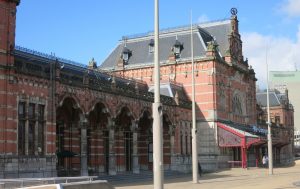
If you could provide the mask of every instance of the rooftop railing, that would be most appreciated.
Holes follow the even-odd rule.
[[[34,50],[29,49],[24,47],[19,46],[15,46],[15,50],[16,50],[26,53],[30,54],[44,58],[52,60],[58,60],[58,61],[63,63],[72,65],[84,68],[87,68],[87,65],[82,64],[74,61],[58,57],[54,55],[51,55]]]
[[[171,27],[160,30],[160,32],[161,34],[173,32],[178,31],[190,30],[190,25],[183,25],[181,26]],[[148,36],[153,36],[154,32],[152,31],[147,31],[149,32],[140,33],[131,35],[123,36],[121,40],[130,39],[140,38]],[[220,22],[228,20],[228,18],[224,18],[226,19],[221,19],[217,20],[204,22],[194,23],[193,26],[199,26],[207,24],[216,22]]]

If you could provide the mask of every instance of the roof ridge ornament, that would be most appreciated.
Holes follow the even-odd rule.
[[[236,16],[238,12],[237,8],[233,7],[233,9],[232,7],[230,11],[232,15],[232,16]]]
[[[124,47],[127,47],[127,40],[128,38],[127,37],[123,37],[124,45]]]

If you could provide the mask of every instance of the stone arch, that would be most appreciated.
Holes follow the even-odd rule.
[[[108,128],[108,124],[109,120],[108,120],[111,116],[109,108],[107,108],[106,104],[102,102],[99,101],[88,111],[87,116],[87,117],[89,121],[89,126],[92,127],[101,127],[98,129],[105,129],[104,127]]]
[[[82,110],[75,99],[71,97],[64,97],[61,106],[57,106],[56,121],[56,139],[57,155],[58,159],[57,164],[58,176],[77,176],[81,174],[81,162],[80,158],[81,152],[81,127],[82,122],[85,118]]]
[[[138,121],[138,142],[139,140],[138,146],[139,162],[141,170],[152,170],[153,168],[153,132],[152,128],[153,122],[152,114],[150,110],[150,108],[144,108],[142,112]]]
[[[133,139],[133,132],[135,128],[135,120],[130,109],[126,106],[121,107],[115,117],[115,139],[116,163],[116,167],[117,171],[133,171]]]
[[[118,127],[118,129],[122,129],[122,130],[126,129],[130,130],[131,129],[132,121],[135,120],[134,115],[133,116],[132,112],[128,106],[120,106],[122,107],[118,108],[118,112],[116,113],[115,122],[116,127]]]
[[[80,103],[80,99],[78,99],[75,95],[71,95],[70,94],[66,95],[63,95],[59,100],[57,108],[61,107],[65,101],[65,100],[70,99],[72,99],[74,103],[74,105],[78,108],[80,108],[83,112],[83,108]]]
[[[141,112],[139,116],[138,120],[142,118],[144,116],[144,112],[145,113],[152,118],[152,109],[149,107],[143,107],[141,110]]]
[[[105,104],[99,101],[91,107],[87,115],[88,122],[87,129],[87,163],[89,175],[96,175],[103,172],[108,173],[109,169],[109,126],[108,128],[110,116],[109,110]]]
[[[102,104],[104,106],[105,110],[105,112],[109,114],[111,117],[112,113],[110,112],[112,112],[110,108],[109,107],[108,103],[107,103],[103,100],[96,100],[92,102],[89,106],[87,110],[87,114],[88,114],[95,109],[95,108],[98,104]]]

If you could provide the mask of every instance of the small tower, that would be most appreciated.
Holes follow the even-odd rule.
[[[225,55],[225,61],[228,61],[226,62],[242,65],[245,69],[247,66],[244,61],[242,50],[242,43],[241,38],[239,33],[238,24],[237,14],[237,10],[236,8],[232,8],[231,11],[232,16],[231,17],[231,33],[229,36],[229,49],[227,49],[227,51]]]
[[[95,60],[94,59],[93,57],[90,62],[89,60],[88,67],[88,69],[97,69],[97,64]]]
[[[14,63],[14,58],[13,54],[15,43],[15,37],[16,15],[16,7],[20,1],[14,0],[0,0],[0,65],[2,68],[0,72],[4,76],[0,78],[1,88],[0,86],[0,91],[2,95],[2,98],[0,98],[0,104],[6,108],[1,108],[0,115],[1,118],[0,129],[4,138],[0,140],[6,141],[0,144],[0,149],[1,159],[7,154],[16,154],[17,149],[12,147],[16,145],[12,139],[8,139],[7,135],[13,138],[18,138],[16,133],[12,132],[10,128],[17,128],[17,123],[12,120],[16,117],[17,113],[16,107],[18,103],[14,100],[7,100],[10,99],[16,99],[12,91],[13,81],[12,71],[11,67]],[[6,168],[2,169],[5,170]]]
[[[20,0],[0,0],[0,52],[0,64],[6,66],[11,65],[15,62],[14,61],[12,54],[13,51],[15,46],[15,38],[16,18],[16,6],[20,4]]]

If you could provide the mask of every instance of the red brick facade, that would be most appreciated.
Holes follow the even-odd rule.
[[[104,172],[111,174],[121,171],[131,171],[138,173],[140,169],[152,170],[151,156],[152,132],[152,105],[153,97],[147,90],[147,85],[141,82],[114,77],[80,65],[71,64],[67,61],[18,47],[14,45],[15,33],[15,23],[16,1],[7,1],[1,0],[0,38],[1,42],[0,54],[1,64],[1,96],[0,101],[2,105],[0,113],[1,123],[0,147],[1,165],[4,169],[0,173],[0,177],[24,177],[98,174]],[[190,135],[191,105],[189,101],[175,100],[174,98],[162,97],[164,117],[163,135],[164,139],[164,163],[166,167],[171,167],[171,157],[174,152],[181,152],[183,147],[173,137],[182,134],[180,125],[184,128],[185,143],[189,143]],[[189,145],[183,152],[188,155],[192,152]]]
[[[220,57],[217,51],[218,44],[210,44],[207,49],[205,58],[201,58],[195,59],[196,79],[195,77],[196,102],[198,107],[197,112],[197,119],[200,120],[230,120],[234,122],[245,124],[256,124],[256,100],[255,96],[256,82],[255,74],[252,68],[248,66],[247,60],[243,61],[242,48],[242,44],[238,30],[237,19],[235,15],[231,19],[231,24],[234,29],[228,39],[230,44],[229,51],[224,57]],[[170,81],[182,84],[189,97],[191,98],[192,85],[191,84],[192,79],[191,76],[191,60],[181,61],[183,60],[177,60],[171,55],[168,62],[160,66],[161,82],[166,82]],[[138,78],[150,84],[153,84],[153,66],[148,66],[144,67],[128,68],[125,69],[122,67],[113,72],[119,76],[123,76],[131,78]],[[235,95],[239,95],[241,97],[242,109],[242,114],[239,115],[233,111],[232,100]]]
[[[16,4],[12,1],[5,1],[1,0],[0,3],[0,52],[0,76],[1,74],[0,83],[1,96],[0,101],[1,106],[0,109],[0,124],[2,127],[0,134],[0,154],[16,152],[16,145],[15,141],[16,137],[13,132],[16,128],[15,118],[17,113],[15,108],[17,105],[15,99],[14,93],[12,91],[16,90],[16,86],[9,85],[12,81],[12,79],[10,76],[13,70],[9,69],[13,64],[14,62],[14,57],[12,53],[15,43],[15,34],[16,12]]]
[[[0,0],[0,105],[0,165],[4,168],[0,172],[0,177],[6,178],[13,177],[67,176],[82,175],[116,174],[120,172],[127,171],[138,173],[142,170],[152,170],[153,139],[152,134],[152,111],[153,93],[149,92],[150,88],[153,83],[153,65],[128,67],[120,56],[116,60],[117,68],[108,73],[96,68],[95,62],[91,61],[89,66],[82,65],[63,59],[15,46],[15,20],[17,0]],[[203,45],[205,52],[203,56],[195,57],[195,75],[197,128],[199,137],[198,148],[202,150],[198,155],[203,163],[204,169],[213,170],[223,167],[228,167],[227,160],[243,157],[243,165],[247,165],[247,152],[254,144],[258,149],[265,141],[261,140],[248,146],[240,146],[226,150],[219,147],[217,127],[219,123],[232,123],[246,127],[256,124],[255,72],[243,58],[242,44],[238,30],[237,15],[233,15],[230,21],[230,35],[224,34],[229,45],[225,53],[221,54],[215,39]],[[191,59],[181,59],[173,48],[169,53],[169,59],[161,65],[161,83],[169,86],[172,95],[161,95],[161,100],[163,104],[163,160],[165,169],[189,172],[191,167],[191,92],[192,88]],[[214,39],[203,30],[205,36]],[[183,44],[179,42],[176,44],[183,48]],[[129,50],[125,53],[135,53]]]

